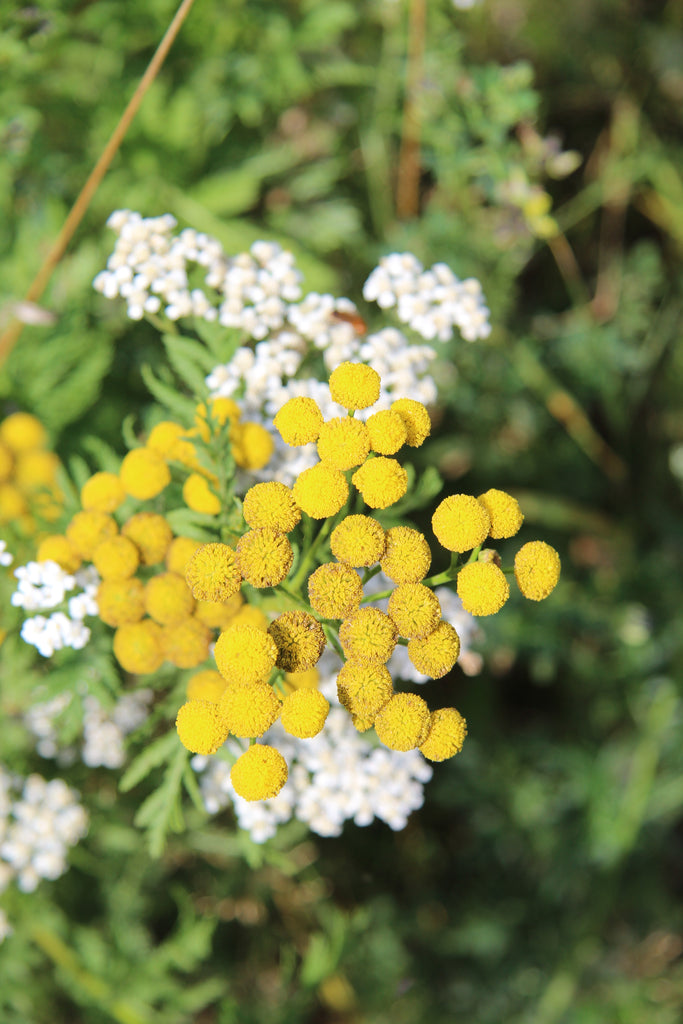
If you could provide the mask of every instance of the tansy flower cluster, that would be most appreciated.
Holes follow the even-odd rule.
[[[0,525],[16,523],[24,534],[30,535],[35,534],[40,521],[54,522],[62,512],[63,496],[56,479],[61,462],[56,454],[48,449],[48,440],[45,428],[35,416],[24,412],[14,412],[0,421]]]

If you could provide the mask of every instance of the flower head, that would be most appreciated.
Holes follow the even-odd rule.
[[[212,638],[208,627],[194,617],[187,617],[183,621],[164,626],[163,631],[162,642],[165,659],[180,668],[192,668],[198,665],[209,656],[209,645]]]
[[[140,562],[140,555],[137,547],[128,537],[120,535],[108,539],[99,544],[93,553],[92,560],[100,576],[104,579],[126,579],[134,575]]]
[[[482,616],[494,614],[502,608],[509,596],[509,585],[503,571],[493,562],[476,561],[463,566],[457,574],[457,592],[466,611],[475,616]]]
[[[325,422],[321,427],[317,445],[319,458],[322,462],[341,471],[345,471],[360,465],[364,462],[370,452],[370,434],[364,422],[348,417],[338,417]]]
[[[194,599],[204,601],[224,601],[239,591],[243,580],[237,563],[235,551],[227,545],[219,543],[202,544],[186,564],[185,579]]]
[[[402,398],[391,403],[391,410],[399,415],[403,421],[407,434],[407,443],[413,447],[420,447],[431,432],[431,419],[425,406],[420,402],[407,398]]]
[[[386,533],[386,549],[380,560],[382,570],[394,583],[417,583],[426,577],[431,564],[431,551],[423,534],[409,527],[400,526],[390,528]]]
[[[134,515],[122,526],[121,533],[132,541],[139,550],[142,565],[153,565],[162,562],[165,556],[173,537],[170,526],[163,516],[155,513],[143,512]]]
[[[253,529],[268,528],[284,533],[290,533],[301,520],[301,513],[288,486],[275,481],[254,484],[246,493],[243,505],[243,516],[248,525]]]
[[[434,631],[441,619],[441,607],[438,599],[431,589],[421,583],[407,583],[396,586],[389,599],[387,613],[396,625],[399,635],[406,638],[424,638]]]
[[[47,440],[47,434],[41,422],[33,415],[23,412],[14,412],[0,422],[0,440],[14,453],[44,446]]]
[[[350,660],[343,665],[337,676],[337,693],[339,701],[353,715],[369,722],[365,728],[370,728],[376,715],[392,696],[394,691],[391,676],[384,664],[371,664]]]
[[[395,410],[382,410],[371,415],[368,419],[366,424],[370,437],[370,446],[372,451],[387,456],[395,454],[407,440],[408,434],[404,420]]]
[[[74,515],[66,531],[66,536],[78,554],[85,560],[90,561],[97,547],[105,540],[115,536],[118,532],[117,524],[111,516],[102,511],[81,511]]]
[[[259,588],[274,587],[285,579],[293,563],[293,550],[286,535],[270,528],[262,528],[249,531],[240,538],[236,550],[237,563],[244,579],[253,586]]]
[[[329,709],[329,703],[319,690],[307,688],[296,689],[285,697],[282,707],[280,718],[281,723],[286,732],[300,739],[311,738],[317,735],[323,728]]]
[[[237,403],[231,397],[219,397],[211,400],[209,404],[209,417],[221,427],[227,422],[235,423],[240,420],[241,410]],[[200,436],[204,442],[209,442],[211,435],[207,414],[207,406],[201,402],[195,409],[195,424]]]
[[[289,611],[281,614],[269,625],[268,632],[274,641],[278,651],[276,665],[288,672],[300,671],[312,668],[318,661],[325,647],[326,640],[321,626],[314,617],[303,611]]]
[[[225,629],[232,621],[243,605],[243,597],[239,591],[224,602],[204,601],[198,601],[193,615],[211,629]]]
[[[188,700],[204,700],[217,703],[228,684],[218,671],[211,669],[206,669],[194,674],[188,681],[186,691]]]
[[[476,499],[487,509],[491,523],[489,536],[494,539],[501,539],[513,537],[519,530],[524,518],[517,500],[505,492],[497,489],[490,489]]]
[[[469,551],[483,543],[488,535],[490,527],[490,519],[487,509],[472,496],[465,494],[457,494],[445,498],[437,507],[432,517],[432,526],[439,543],[448,550],[460,553]]]
[[[184,576],[186,569],[188,563],[197,550],[202,546],[202,542],[188,537],[176,537],[172,541],[167,551],[165,560],[168,570]]]
[[[381,380],[379,374],[370,367],[360,363],[344,362],[333,371],[329,379],[329,384],[332,400],[350,410],[363,409],[373,405],[379,398]]]
[[[216,516],[221,510],[221,504],[219,499],[212,489],[208,480],[201,474],[196,472],[190,474],[184,482],[182,491],[184,503],[194,511]]]
[[[298,506],[311,517],[317,519],[327,518],[336,514],[346,503],[349,491],[346,479],[341,471],[330,467],[323,463],[319,463],[303,471],[296,479],[293,489],[294,498]]]
[[[406,751],[419,747],[427,739],[430,719],[429,709],[423,698],[411,693],[400,693],[392,696],[375,717],[374,726],[379,740],[391,750]]]
[[[214,754],[224,743],[228,735],[228,726],[216,703],[200,698],[192,698],[182,705],[177,714],[176,725],[179,738],[184,747],[194,753],[205,755]]]
[[[116,474],[108,472],[97,472],[83,485],[80,496],[83,509],[88,510],[97,510],[107,513],[115,511],[125,500],[126,493],[120,479]]]
[[[368,460],[352,475],[352,481],[362,495],[366,504],[372,508],[386,508],[397,502],[406,493],[408,480],[407,472],[395,459],[379,456]]]
[[[180,424],[170,421],[162,421],[151,430],[145,446],[165,459],[178,462],[185,466],[196,469],[200,468],[195,447],[187,436],[190,432]]]
[[[272,726],[279,716],[281,705],[279,699],[270,685],[265,682],[258,682],[247,685],[239,683],[227,686],[220,698],[218,706],[227,723],[230,732],[240,738],[253,738],[261,736]]]
[[[278,648],[270,635],[255,626],[246,624],[230,625],[219,637],[215,646],[214,655],[219,672],[227,682],[248,685],[263,681],[269,676],[276,662]]]
[[[460,652],[460,640],[455,628],[447,622],[443,621],[425,638],[410,640],[408,646],[408,654],[412,663],[418,671],[435,679],[443,677],[452,669],[456,662]]]
[[[454,708],[444,708],[433,712],[430,717],[429,726],[427,737],[419,747],[421,753],[428,759],[434,761],[442,761],[452,757],[461,751],[467,732],[466,722],[462,715]]]
[[[251,471],[261,470],[269,461],[274,451],[274,441],[268,430],[259,423],[251,422],[241,422],[233,425],[230,436],[232,454],[236,464],[241,468]]]
[[[148,615],[162,625],[171,625],[180,624],[191,615],[195,606],[195,601],[184,578],[176,573],[166,572],[154,576],[147,581],[145,588],[145,607]]]
[[[98,615],[106,624],[115,627],[128,623],[135,623],[142,619],[145,611],[144,596],[144,585],[139,579],[134,577],[126,579],[104,579],[98,588],[97,595]]]
[[[339,561],[355,567],[370,566],[380,560],[384,553],[386,541],[383,527],[374,518],[363,515],[351,515],[345,517],[333,530],[330,539],[332,553]]]
[[[74,572],[82,565],[82,559],[70,541],[66,536],[56,534],[45,537],[38,546],[36,560],[40,562],[45,561],[54,561],[70,574]]]
[[[244,799],[250,801],[269,799],[277,795],[287,781],[288,773],[287,765],[283,755],[275,748],[267,745],[255,744],[247,749],[235,763],[231,769],[230,778],[236,793]]]
[[[539,541],[533,541],[525,544],[516,554],[514,564],[514,572],[517,583],[522,594],[529,599],[539,601],[549,596],[559,580],[561,565],[560,559],[556,550],[545,542]]]
[[[396,628],[389,616],[375,608],[360,608],[341,624],[339,638],[347,658],[371,664],[385,663],[389,658],[395,646],[398,636]]]
[[[119,626],[114,635],[113,642],[113,651],[116,658],[123,669],[133,674],[145,674],[155,672],[161,665],[164,659],[161,627],[150,619],[145,619],[139,622],[130,623]]]
[[[318,405],[312,398],[304,397],[295,397],[288,400],[281,408],[275,416],[273,422],[285,442],[291,446],[300,446],[317,440],[323,421],[323,415]]]
[[[139,448],[131,451],[125,456],[121,464],[119,475],[120,482],[126,494],[141,500],[146,500],[157,496],[170,483],[171,477],[169,469],[163,457],[153,450],[146,448]]]
[[[358,608],[363,593],[360,578],[353,568],[347,565],[338,563],[327,563],[322,565],[309,577],[308,584],[309,603],[315,612],[327,619],[341,619],[348,616]]]

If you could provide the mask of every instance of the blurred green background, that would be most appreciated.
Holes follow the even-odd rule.
[[[518,0],[488,0],[462,11],[447,0],[232,0],[198,0],[43,300],[55,326],[27,328],[0,374],[5,411],[22,407],[42,417],[65,458],[93,433],[121,450],[120,421],[149,402],[138,367],[163,353],[156,332],[92,291],[91,282],[112,247],[105,219],[115,207],[173,215],[239,251],[259,237],[274,237],[297,254],[309,288],[346,294],[363,308],[361,284],[382,253],[407,250],[481,280],[493,314],[490,340],[443,347],[459,371],[445,390],[437,430],[422,458],[438,465],[449,487],[476,494],[492,486],[512,489],[528,513],[522,539],[542,536],[562,553],[563,581],[548,603],[511,605],[485,625],[484,670],[475,678],[456,673],[426,689],[434,703],[457,704],[471,732],[460,757],[437,768],[423,808],[398,835],[379,824],[324,841],[292,824],[260,850],[234,834],[225,816],[172,841],[162,861],[149,861],[131,824],[136,798],[82,772],[76,780],[94,809],[89,839],[73,852],[70,873],[7,907],[36,921],[0,950],[2,1022],[118,1022],[448,1024],[676,1024],[683,1016],[683,761],[681,729],[683,407],[681,248],[683,244],[683,7],[674,1],[586,0],[567,5]],[[31,281],[174,12],[173,0],[6,2],[0,12],[0,316],[6,318]],[[427,16],[417,109],[414,209],[395,201],[405,174],[409,24],[424,8]]]

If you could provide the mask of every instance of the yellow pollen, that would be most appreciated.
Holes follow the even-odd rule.
[[[219,672],[228,683],[250,685],[266,680],[275,666],[278,650],[274,640],[269,634],[255,626],[247,624],[230,625],[219,637],[215,646],[214,655]]]
[[[382,558],[386,544],[384,528],[372,517],[361,515],[352,515],[344,518],[332,532],[330,542],[332,552],[339,561],[354,567],[366,567],[374,564]]]
[[[322,413],[316,402],[312,399],[307,397],[295,397],[290,399],[283,405],[274,418],[273,423],[286,443],[291,446],[300,446],[317,440],[323,421]]]
[[[160,515],[155,513],[141,512],[131,517],[124,525],[121,530],[122,535],[128,537],[136,546],[140,553],[140,558],[143,565],[154,565],[163,561],[172,539],[172,531],[167,521]]]
[[[383,572],[395,583],[417,583],[426,577],[431,564],[431,551],[423,534],[409,527],[400,526],[390,528],[386,533],[386,547],[380,563]]]
[[[413,447],[420,447],[431,432],[431,422],[429,414],[425,406],[420,402],[407,398],[395,400],[391,405],[391,410],[399,415],[402,419],[407,432],[407,443]]]
[[[316,519],[327,518],[333,516],[342,509],[348,498],[349,490],[347,481],[343,473],[322,463],[318,463],[312,467],[303,471],[296,479],[293,489],[294,498],[298,506],[309,516]]]
[[[180,741],[191,752],[203,755],[212,755],[223,745],[228,735],[228,727],[223,716],[214,702],[199,698],[194,698],[189,700],[179,709],[176,720],[176,727]]]
[[[462,715],[454,708],[444,708],[433,712],[430,717],[428,734],[426,739],[419,747],[421,753],[428,759],[434,761],[442,761],[452,757],[461,751],[467,732],[466,722]]]
[[[230,774],[231,781],[236,793],[247,801],[264,800],[276,796],[285,784],[288,776],[287,764],[283,756],[275,747],[259,744],[254,744],[248,748],[235,763]]]
[[[410,660],[418,671],[435,679],[443,677],[452,669],[456,662],[460,651],[460,640],[454,627],[445,621],[441,621],[433,631],[424,639],[410,639],[407,650]]]
[[[517,500],[505,492],[497,489],[491,489],[478,497],[478,501],[484,506],[489,514],[491,524],[489,536],[494,539],[503,539],[512,537],[519,531],[524,518]]]
[[[139,579],[133,577],[126,579],[104,579],[100,585],[97,594],[98,614],[100,619],[108,625],[115,627],[125,624],[138,622],[143,618],[145,609],[144,600],[144,585]]]
[[[347,619],[342,622],[339,633],[339,639],[345,654],[348,658],[371,664],[385,663],[392,654],[398,636],[396,628],[389,616],[375,608],[360,608]]]
[[[361,731],[370,728],[376,715],[389,700],[393,694],[393,684],[389,672],[384,664],[369,664],[350,660],[345,663],[337,677],[337,692],[340,703],[354,716],[368,723]]]
[[[219,543],[203,544],[196,550],[186,565],[185,578],[195,600],[223,602],[240,590],[242,579],[237,563],[235,551],[227,545]]]
[[[192,614],[195,606],[195,601],[183,577],[174,573],[167,572],[155,576],[148,580],[145,589],[145,605],[147,614],[161,625],[172,625],[181,623]]]
[[[270,625],[268,631],[277,648],[277,667],[289,672],[302,671],[312,668],[318,661],[324,649],[326,641],[322,627],[312,615],[302,611],[291,611],[280,614]]]
[[[285,579],[293,563],[293,551],[286,534],[267,528],[248,531],[239,541],[236,550],[237,562],[243,578],[253,586],[259,588],[274,587]]]
[[[344,362],[333,371],[329,379],[329,384],[332,400],[349,410],[363,409],[373,405],[379,398],[381,380],[379,375],[374,369],[361,363]]]
[[[227,686],[220,699],[218,706],[228,725],[229,731],[239,738],[254,738],[262,736],[274,723],[280,714],[281,702],[270,685],[263,681],[247,685],[238,683]]]
[[[107,513],[115,511],[125,500],[126,493],[120,479],[116,474],[107,472],[97,472],[83,486],[80,497],[82,507],[87,510],[97,510]]]
[[[494,614],[502,608],[509,596],[509,586],[503,571],[493,561],[478,561],[465,565],[457,574],[457,592],[466,611],[475,616],[484,616]]]
[[[163,662],[164,658],[162,642],[162,629],[158,624],[149,619],[143,621],[121,625],[115,632],[113,640],[113,651],[116,658],[123,669],[133,674],[146,674],[156,672]]]
[[[469,551],[482,544],[488,535],[490,527],[490,519],[487,509],[471,495],[459,494],[445,498],[437,507],[432,518],[432,526],[439,543],[449,551],[461,553]]]
[[[387,613],[396,625],[399,635],[410,639],[427,637],[437,627],[441,619],[441,608],[438,598],[429,588],[421,583],[408,583],[396,586],[389,599]]]
[[[371,450],[379,454],[387,456],[394,455],[402,446],[407,441],[408,435],[407,429],[403,419],[398,413],[392,410],[384,410],[372,414],[367,421],[367,426],[370,436],[370,442]]]
[[[367,426],[362,422],[347,416],[333,419],[324,423],[321,428],[317,446],[320,460],[324,463],[338,470],[345,471],[360,465],[364,462],[370,452],[370,437]]]
[[[522,594],[529,599],[539,601],[549,596],[559,580],[561,568],[560,558],[556,550],[545,542],[539,541],[533,541],[525,544],[516,554],[514,564],[514,573],[519,588]]]
[[[314,611],[326,619],[341,619],[348,616],[358,608],[363,594],[360,577],[350,566],[337,563],[327,563],[322,565],[309,577],[308,584],[309,602]]]
[[[352,475],[352,481],[361,494],[366,504],[372,508],[386,508],[394,504],[406,494],[408,478],[406,470],[395,459],[382,456],[378,456],[367,461]]]
[[[158,453],[146,448],[138,448],[128,453],[122,461],[119,474],[120,481],[125,493],[140,500],[146,500],[157,496],[170,483],[171,475],[165,460]]]
[[[290,533],[301,520],[301,511],[296,504],[291,490],[284,484],[273,481],[254,484],[246,493],[243,505],[243,515],[246,522],[252,529],[267,528],[276,530],[283,533]]]
[[[392,696],[375,718],[374,727],[380,742],[393,751],[408,751],[421,745],[427,739],[430,719],[429,709],[423,698],[411,693],[400,693]]]
[[[320,691],[316,689],[307,689],[303,688],[295,690],[286,696],[283,703],[280,718],[282,726],[287,733],[301,739],[311,738],[320,733],[323,728],[329,709],[329,703]]]

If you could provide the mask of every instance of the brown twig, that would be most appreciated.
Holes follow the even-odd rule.
[[[400,146],[396,190],[396,213],[398,218],[402,220],[414,217],[419,213],[420,155],[421,124],[419,106],[419,96],[422,86],[426,28],[426,0],[411,0],[409,12],[408,35],[408,56],[401,142]]]
[[[126,134],[145,95],[158,73],[177,35],[195,0],[182,0],[180,5],[130,100],[91,173],[69,212],[58,236],[25,295],[24,302],[35,303],[40,299],[54,271],[86,212],[95,193],[106,173]],[[0,335],[0,365],[4,362],[19,338],[25,323],[15,318]]]

